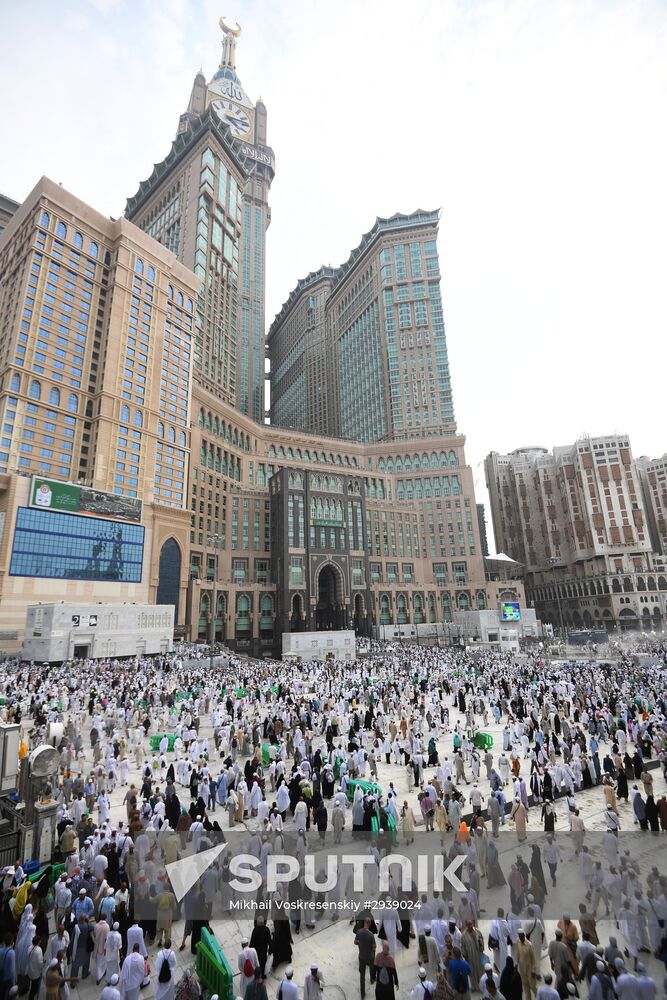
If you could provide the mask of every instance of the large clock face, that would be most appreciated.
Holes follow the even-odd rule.
[[[250,118],[246,111],[230,101],[221,101],[214,101],[212,106],[222,121],[229,126],[233,134],[237,138],[241,138],[247,136],[250,131],[251,125]]]

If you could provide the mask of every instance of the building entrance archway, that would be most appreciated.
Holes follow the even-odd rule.
[[[345,618],[342,577],[340,571],[332,563],[325,563],[318,572],[317,583],[316,630],[333,630],[345,628]]]

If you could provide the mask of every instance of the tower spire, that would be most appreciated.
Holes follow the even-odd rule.
[[[219,25],[223,33],[222,54],[220,69],[228,67],[235,71],[236,66],[235,57],[236,41],[241,33],[241,28],[237,21],[236,28],[232,28],[225,24],[224,15],[219,19]]]

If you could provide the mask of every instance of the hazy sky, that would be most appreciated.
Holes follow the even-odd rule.
[[[247,93],[267,104],[269,141],[277,155],[267,259],[267,324],[299,278],[324,263],[340,264],[379,215],[442,207],[439,249],[456,418],[467,439],[467,455],[484,499],[482,461],[487,451],[569,443],[582,433],[628,432],[635,455],[667,452],[667,423],[662,415],[667,355],[667,2],[661,0],[423,0],[400,5],[389,0],[286,0],[279,2],[188,0],[0,0],[3,57],[0,63],[0,117],[3,133],[0,191],[21,200],[43,172],[106,214],[118,216],[141,181],[167,153],[199,67],[209,79],[220,61],[220,13],[244,29],[237,48],[237,68]]]

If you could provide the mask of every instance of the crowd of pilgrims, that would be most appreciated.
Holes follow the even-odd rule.
[[[428,848],[452,859],[462,853],[465,893],[419,896],[391,883],[390,897],[410,899],[412,911],[360,912],[354,924],[363,998],[367,965],[378,1000],[392,1000],[398,987],[395,950],[417,945],[417,979],[407,990],[415,1000],[441,1000],[474,992],[507,1000],[656,995],[640,959],[644,951],[666,960],[667,880],[655,865],[644,884],[631,846],[620,846],[619,831],[667,831],[667,798],[654,792],[655,763],[667,769],[666,676],[667,647],[658,642],[623,651],[612,661],[571,664],[488,653],[472,657],[463,651],[373,643],[368,656],[355,662],[298,665],[227,657],[214,663],[193,654],[120,661],[79,661],[47,666],[6,660],[0,666],[3,719],[22,724],[22,756],[48,738],[59,748],[60,772],[43,794],[58,801],[56,855],[67,867],[53,889],[30,882],[19,861],[5,875],[0,921],[0,993],[43,987],[53,998],[88,976],[91,963],[104,1000],[134,1000],[152,978],[159,1000],[171,1000],[177,983],[160,970],[177,966],[170,939],[175,923],[194,956],[203,929],[230,904],[229,861],[238,846],[257,857],[264,875],[269,854],[287,849],[304,865],[306,853],[356,837],[374,860],[433,831]],[[302,921],[299,910],[287,920],[274,898],[266,900],[266,920],[258,916],[237,957],[240,996],[263,1000],[264,974],[278,972],[280,1000],[298,997],[290,964]],[[577,924],[564,912],[549,943],[543,911],[564,853],[558,846],[559,833],[571,833],[585,889]],[[178,903],[163,866],[228,839],[228,848]],[[503,825],[525,844],[529,814],[537,814],[545,836],[532,845],[529,864],[521,856],[504,872],[496,842]],[[598,858],[589,851],[576,796],[599,785],[603,851]],[[483,891],[503,887],[509,896],[484,935],[480,929]],[[606,948],[597,940],[596,919],[599,904],[617,917],[618,932]],[[304,1000],[318,1000],[325,983],[315,966],[303,983]],[[278,888],[278,896],[320,899],[301,879]],[[502,747],[477,747],[475,734],[500,727]],[[325,894],[331,903],[354,894],[348,885]],[[567,801],[567,824],[557,828],[557,799]],[[377,890],[377,871],[368,870],[368,888]],[[350,780],[371,781],[348,795]],[[636,655],[640,650],[654,655],[648,666]],[[149,971],[149,948],[159,949]]]

